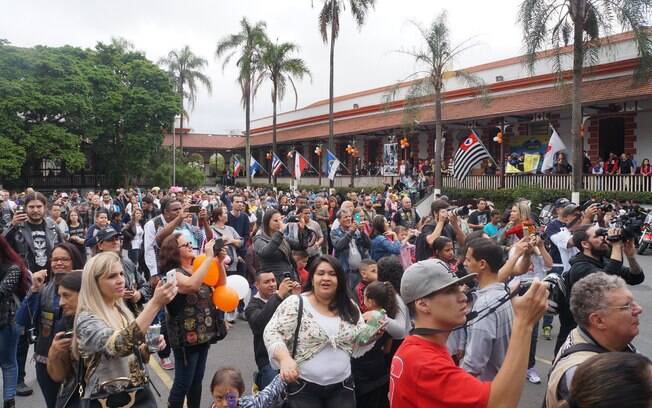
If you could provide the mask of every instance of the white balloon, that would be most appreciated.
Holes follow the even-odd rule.
[[[239,275],[232,275],[227,277],[227,286],[233,289],[238,293],[239,299],[243,299],[247,297],[250,292],[250,288],[247,279]]]

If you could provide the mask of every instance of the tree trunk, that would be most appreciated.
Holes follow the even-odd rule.
[[[251,94],[250,81],[245,86],[246,97],[245,106],[245,118],[246,122],[245,137],[245,160],[246,180],[246,184],[249,188],[251,184],[250,163],[251,148],[250,141],[250,110]]]
[[[272,96],[273,102],[273,115],[272,136],[272,150],[273,154],[276,154],[277,144],[277,89],[276,80],[273,83],[273,92]],[[276,187],[277,185],[277,177],[275,174],[273,177],[273,186]],[[272,170],[273,172],[273,167]]]
[[[181,154],[183,154],[183,130],[182,132],[183,126],[183,116],[184,118],[183,109],[183,102],[182,104],[182,109],[180,117],[180,123],[179,142],[179,147],[181,151]],[[173,127],[175,124],[176,123],[173,123]]]
[[[335,37],[336,31],[334,21],[336,17],[335,11],[337,0],[332,0],[332,7],[331,11],[332,17],[331,23],[330,64],[329,98],[329,125],[328,148],[332,153],[334,150],[334,105],[334,57]],[[334,179],[330,181],[330,187],[334,188]]]
[[[441,170],[442,156],[441,154],[443,133],[442,128],[442,112],[441,89],[440,87],[435,87],[435,114],[434,118],[435,122],[435,147],[434,151],[435,155],[435,181],[434,186],[435,190],[439,190],[440,194],[443,185],[442,180],[442,174]]]
[[[583,35],[584,29],[585,0],[575,0],[574,33],[573,60],[573,83],[572,104],[571,133],[573,149],[572,153],[573,157],[572,161],[573,165],[572,171],[573,191],[574,195],[578,195],[582,188],[583,152],[583,140],[580,129],[582,118],[582,79],[583,73],[584,51]]]

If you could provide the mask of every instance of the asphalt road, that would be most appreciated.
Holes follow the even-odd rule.
[[[212,402],[209,387],[213,373],[219,368],[229,366],[238,368],[243,374],[247,390],[251,390],[252,374],[255,368],[252,337],[247,323],[243,321],[237,321],[224,340],[211,347],[207,363],[206,374],[203,380],[202,406],[208,408]],[[641,317],[640,332],[634,343],[642,354],[652,357],[652,280],[652,251],[646,256],[638,256],[639,262],[649,276],[645,283],[631,288],[636,300],[643,307],[644,311]],[[558,322],[555,318],[555,330],[553,334],[553,340],[548,341],[540,337],[537,348],[537,361],[536,368],[542,379],[542,384],[537,385],[526,383],[519,407],[524,408],[540,408],[545,394],[545,384],[547,375],[553,355],[553,350]],[[167,396],[171,386],[174,372],[161,369],[157,362],[153,360],[150,364],[150,373],[156,387],[161,393],[160,406],[166,406]],[[44,407],[44,401],[37,384],[33,364],[28,362],[27,383],[34,388],[34,395],[27,397],[17,397],[17,407]]]

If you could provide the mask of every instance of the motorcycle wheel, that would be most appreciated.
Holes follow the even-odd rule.
[[[645,252],[648,246],[648,244],[646,243],[640,243],[638,247],[637,253],[640,255],[644,255]]]

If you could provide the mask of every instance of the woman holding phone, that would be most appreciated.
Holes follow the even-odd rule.
[[[212,262],[218,262],[221,266],[217,286],[226,285],[226,277],[224,261],[227,252],[222,248],[214,259],[214,250],[215,240],[210,241],[205,245],[206,257],[198,269],[193,274],[193,264],[194,256],[192,246],[183,233],[174,233],[166,238],[161,245],[159,271],[165,272],[167,281],[175,280],[179,292],[168,305],[166,322],[168,337],[175,359],[175,371],[174,380],[168,399],[168,408],[182,408],[185,400],[189,408],[199,408],[201,403],[202,385],[209,347],[219,339],[221,319],[212,301],[213,289],[203,282]]]

